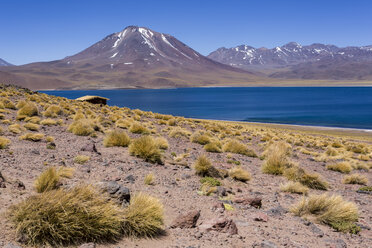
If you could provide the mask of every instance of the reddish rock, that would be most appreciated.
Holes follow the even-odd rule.
[[[228,219],[224,217],[220,217],[218,218],[212,219],[206,222],[199,226],[199,230],[203,232],[215,231],[224,233],[228,233],[232,235],[237,234],[238,234],[238,230],[236,225],[234,221],[230,219]]]
[[[253,220],[257,221],[266,222],[268,221],[268,216],[265,214],[261,212],[257,213],[253,215]]]
[[[217,202],[212,208],[212,210],[218,212],[223,213],[225,211],[225,207],[223,203],[221,202]]]
[[[262,198],[258,197],[251,198],[247,197],[243,197],[239,198],[236,198],[234,201],[234,202],[239,204],[248,205],[252,206],[256,208],[261,208],[262,206]]]
[[[173,222],[170,227],[173,228],[194,228],[196,225],[196,223],[200,216],[200,210],[195,210],[193,211],[187,212],[186,214],[182,214],[177,217]]]

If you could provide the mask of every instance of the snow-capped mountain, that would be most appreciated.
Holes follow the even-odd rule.
[[[48,87],[40,84],[40,82],[53,82],[53,88],[139,88],[203,86],[223,84],[227,82],[234,84],[244,83],[255,80],[261,76],[257,74],[217,62],[202,55],[172,36],[154,31],[148,28],[135,26],[128,26],[122,31],[109,35],[81,52],[63,59],[49,62],[35,63],[1,70],[8,73],[7,77],[17,78],[31,84],[34,80],[39,86],[30,88],[37,89]]]
[[[13,65],[0,58],[0,66],[11,66]]]
[[[314,62],[324,60],[329,60],[333,58],[336,60],[340,59],[349,60],[355,62],[368,61],[372,61],[372,46],[356,47],[348,47],[340,48],[334,45],[314,44],[306,46],[303,46],[295,42],[290,42],[290,43],[270,49],[264,48],[256,48],[246,45],[242,45],[231,48],[220,48],[208,55],[208,57],[216,61],[240,68],[251,68],[252,66],[275,67],[280,67],[307,62]]]

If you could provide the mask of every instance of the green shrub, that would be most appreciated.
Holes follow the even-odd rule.
[[[204,177],[200,179],[200,183],[205,184],[206,184],[212,187],[217,186],[221,186],[221,182],[218,180],[212,177]]]

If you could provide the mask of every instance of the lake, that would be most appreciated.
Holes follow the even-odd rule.
[[[41,91],[48,94],[74,99],[86,95],[97,95],[109,98],[108,104],[123,107],[135,108],[158,113],[195,118],[240,121],[307,125],[372,129],[372,87],[221,87],[219,88],[194,88],[160,89],[83,90],[69,91]]]

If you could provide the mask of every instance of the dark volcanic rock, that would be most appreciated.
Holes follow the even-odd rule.
[[[173,222],[170,227],[173,228],[194,228],[196,225],[196,223],[200,216],[200,210],[193,210],[195,211],[191,211],[184,214],[179,215]]]
[[[107,182],[103,182],[97,183],[97,185],[103,192],[107,192],[109,195],[120,203],[124,205],[125,205],[129,204],[131,196],[130,194],[130,190],[127,188],[119,184],[115,181],[109,181]]]

